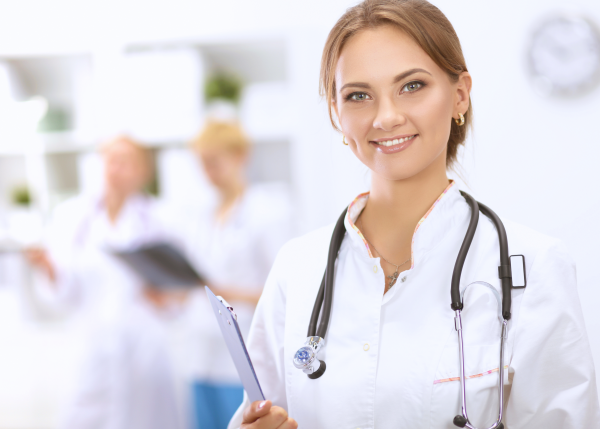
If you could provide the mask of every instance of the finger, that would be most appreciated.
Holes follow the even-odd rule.
[[[252,423],[264,416],[268,414],[270,410],[272,405],[271,401],[256,401],[252,403],[250,407],[246,408],[243,414],[243,423]]]
[[[258,419],[257,424],[260,428],[278,428],[285,423],[288,418],[286,410],[280,407],[276,406],[272,406],[268,414]]]
[[[278,429],[297,429],[298,427],[298,423],[293,419],[289,417],[288,417],[284,423],[277,428]]]

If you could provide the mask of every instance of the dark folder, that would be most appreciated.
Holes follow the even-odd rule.
[[[148,285],[161,289],[188,288],[204,285],[205,281],[196,271],[181,252],[171,245],[167,243],[155,243],[131,250],[123,251],[116,251],[110,252],[124,262],[146,281]]]

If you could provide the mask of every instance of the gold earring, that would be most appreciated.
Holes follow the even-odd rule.
[[[459,126],[463,126],[465,123],[465,119],[463,114],[462,113],[458,113],[459,117],[459,119],[454,119],[455,123]]]
[[[346,143],[345,139],[345,135],[343,135],[343,143],[344,145],[348,145],[348,143]]]

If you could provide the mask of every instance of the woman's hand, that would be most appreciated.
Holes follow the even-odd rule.
[[[53,283],[56,281],[56,273],[53,265],[47,253],[44,249],[40,248],[29,248],[24,251],[25,257],[31,265],[43,271]]]
[[[296,421],[290,418],[287,413],[282,407],[272,406],[271,401],[256,401],[244,411],[242,424],[240,429],[297,429],[298,425]]]

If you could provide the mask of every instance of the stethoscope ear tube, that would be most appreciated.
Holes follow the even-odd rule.
[[[451,308],[455,311],[463,309],[463,305],[460,295],[460,280],[462,271],[466,257],[476,231],[479,217],[479,211],[491,220],[497,230],[500,250],[500,265],[498,269],[502,287],[502,315],[505,320],[511,319],[511,299],[512,283],[509,254],[508,249],[508,242],[505,228],[499,217],[488,207],[478,202],[466,192],[460,191],[471,209],[471,217],[468,229],[460,249],[455,265],[452,277],[451,290]]]
[[[479,203],[479,207],[482,213],[490,219],[494,224],[498,234],[500,253],[500,265],[498,269],[502,287],[502,315],[505,320],[509,320],[511,318],[512,288],[512,282],[510,261],[507,236],[504,226],[499,217],[493,211],[483,204]]]
[[[325,289],[326,276],[326,272],[325,272],[322,280],[316,300],[314,305],[309,324],[308,332],[307,333],[307,337],[311,337],[316,336],[317,326],[318,320],[321,310]]]
[[[308,337],[315,336],[325,338],[330,318],[333,298],[333,287],[335,271],[335,263],[340,248],[346,232],[344,221],[347,213],[347,207],[338,219],[333,232],[330,244],[328,256],[327,266],[321,286],[319,291],[319,295],[314,305],[309,326]],[[315,333],[314,329],[317,325],[317,321],[319,317],[319,313],[321,313],[320,322]],[[323,303],[323,309],[320,308]]]
[[[461,193],[470,207],[471,209],[471,216],[468,228],[456,260],[452,276],[451,285],[451,300],[452,298],[451,308],[455,311],[462,310],[463,306],[460,293],[460,280],[465,260],[468,254],[469,249],[477,229],[479,217],[479,207],[477,201],[467,193],[461,191]]]
[[[335,226],[332,236],[329,249],[327,265],[312,312],[307,335],[307,345],[297,351],[294,360],[294,365],[305,372],[310,379],[316,379],[322,376],[326,370],[326,362],[318,359],[318,353],[324,342],[330,318],[333,298],[333,288],[335,269],[335,263],[343,240],[346,232],[345,225],[345,220],[347,212],[347,207],[339,218]],[[319,315],[321,316],[318,328]],[[318,369],[316,366],[318,362]]]

